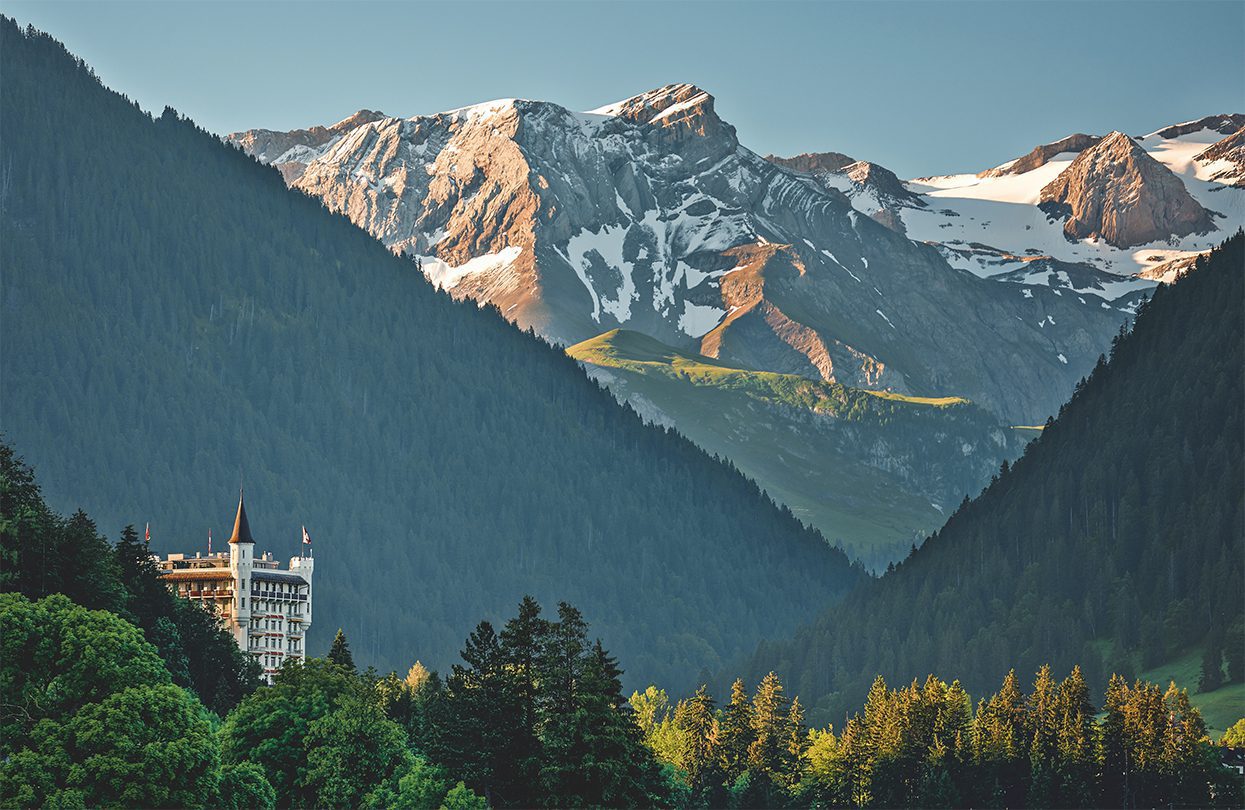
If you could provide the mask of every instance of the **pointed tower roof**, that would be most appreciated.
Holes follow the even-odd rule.
[[[233,530],[229,543],[254,543],[246,513],[244,503],[244,497],[241,489],[237,513]]]

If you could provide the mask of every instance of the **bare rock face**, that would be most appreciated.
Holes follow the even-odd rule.
[[[644,333],[668,345],[762,370],[786,371],[855,386],[933,396],[965,396],[1019,424],[1052,413],[1114,335],[1122,314],[1038,287],[1030,299],[1002,284],[951,268],[935,249],[894,232],[904,221],[894,211],[928,210],[924,201],[882,166],[827,153],[771,162],[740,145],[734,128],[717,116],[712,95],[693,85],[675,83],[587,112],[573,112],[550,102],[509,99],[407,119],[362,114],[352,127],[317,128],[281,135],[257,130],[230,138],[263,160],[288,165],[287,182],[344,214],[396,252],[420,257],[424,274],[451,294],[494,305],[507,317],[557,343],[573,344],[619,327]]]
[[[1116,247],[1127,247],[1195,233],[1204,233],[1215,228],[1211,214],[1192,197],[1181,180],[1126,135],[1117,130],[1083,152],[1053,181],[1040,191],[1041,208],[1050,216],[1066,219],[1063,230],[1068,241],[1097,237]]]
[[[1208,116],[1197,120],[1169,126],[1153,133],[1168,140],[1204,130],[1211,130],[1227,136],[1245,126],[1245,114],[1235,113]]]
[[[773,163],[795,171],[813,174],[824,172],[838,172],[847,166],[857,162],[854,158],[835,152],[824,152],[820,153],[805,153],[791,157],[781,157],[769,154],[765,159]]]
[[[1245,186],[1245,124],[1242,127],[1198,154],[1195,159],[1198,163],[1206,165],[1211,168],[1210,179],[1227,185]]]
[[[297,180],[306,166],[322,148],[342,135],[362,125],[385,117],[379,111],[361,110],[329,127],[319,126],[286,132],[258,129],[229,134],[225,140],[236,144],[249,154],[280,169],[288,185]]]
[[[901,203],[911,204],[917,207],[925,207],[927,204],[923,198],[907,189],[903,183],[893,172],[878,164],[866,161],[858,161],[845,167],[841,170],[844,175],[860,188],[871,190],[881,200],[892,204]]]
[[[1097,144],[1103,139],[1099,136],[1077,133],[1051,143],[1040,145],[1022,157],[992,169],[981,172],[977,175],[982,178],[1022,174],[1041,167],[1057,155],[1063,153],[1079,153]]]

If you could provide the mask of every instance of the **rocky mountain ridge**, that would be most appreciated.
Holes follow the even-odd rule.
[[[1097,144],[1090,135],[1036,149],[1039,159],[1013,161],[1009,171],[905,182],[875,163],[832,152],[767,159],[741,145],[735,129],[717,115],[713,96],[694,85],[676,83],[582,113],[545,101],[505,99],[430,115],[397,119],[362,110],[354,127],[313,129],[321,144],[310,147],[308,137],[254,130],[227,139],[281,170],[289,185],[320,198],[397,252],[417,259],[428,279],[456,297],[492,304],[517,324],[567,346],[622,328],[740,370],[780,373],[904,396],[969,398],[1007,425],[1039,425],[1059,407],[1154,282],[1135,273],[1201,248],[1196,236],[1146,249],[1144,261],[1100,241],[1068,242],[1060,225],[1038,207],[1039,195],[1075,158],[1062,150]],[[671,388],[657,386],[647,394],[650,413],[673,413]],[[606,369],[599,376],[624,399],[637,385]],[[777,480],[777,450],[754,472],[764,487]],[[731,456],[728,440],[708,435],[706,449]],[[674,423],[687,432],[694,408],[684,408]],[[1217,185],[1197,179],[1202,206]],[[830,537],[844,526],[817,524]],[[1014,452],[998,444],[997,461]]]
[[[1041,191],[1039,207],[1064,221],[1064,233],[1070,241],[1098,237],[1112,246],[1123,248],[1174,237],[1208,233],[1216,228],[1212,215],[1193,198],[1180,180],[1124,133],[1116,131],[1081,152],[1064,171]]]

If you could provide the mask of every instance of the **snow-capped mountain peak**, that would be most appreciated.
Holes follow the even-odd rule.
[[[281,169],[288,182],[345,213],[395,251],[419,258],[429,279],[458,296],[494,304],[507,316],[559,342],[574,343],[620,326],[748,368],[774,370],[906,393],[967,396],[1016,419],[1044,418],[1097,356],[1129,309],[1132,292],[1153,284],[1057,247],[1067,243],[1060,226],[1036,207],[1042,191],[1078,157],[1061,150],[1094,148],[1086,142],[1054,144],[1033,169],[905,183],[882,166],[831,153],[768,161],[740,144],[734,128],[716,114],[713,96],[692,84],[671,84],[580,114],[550,102],[505,99],[403,120],[362,112],[354,126],[235,134],[229,139]],[[1027,245],[993,235],[1026,230],[1019,217],[1043,237]]]

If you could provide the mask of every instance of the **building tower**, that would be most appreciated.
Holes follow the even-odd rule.
[[[230,555],[230,568],[234,585],[233,621],[232,626],[236,642],[243,651],[249,650],[248,633],[253,605],[248,605],[247,597],[250,591],[250,585],[254,563],[254,543],[244,505],[244,493],[240,490],[239,504],[232,534],[229,541]]]
[[[311,586],[314,562],[311,556],[310,539],[304,530],[302,555],[291,559],[289,570],[283,570],[270,551],[257,556],[241,491],[228,553],[200,554],[170,553],[166,559],[154,559],[165,582],[177,595],[200,603],[221,617],[241,650],[254,658],[260,664],[263,679],[271,684],[285,661],[306,659],[305,636],[311,622]]]

